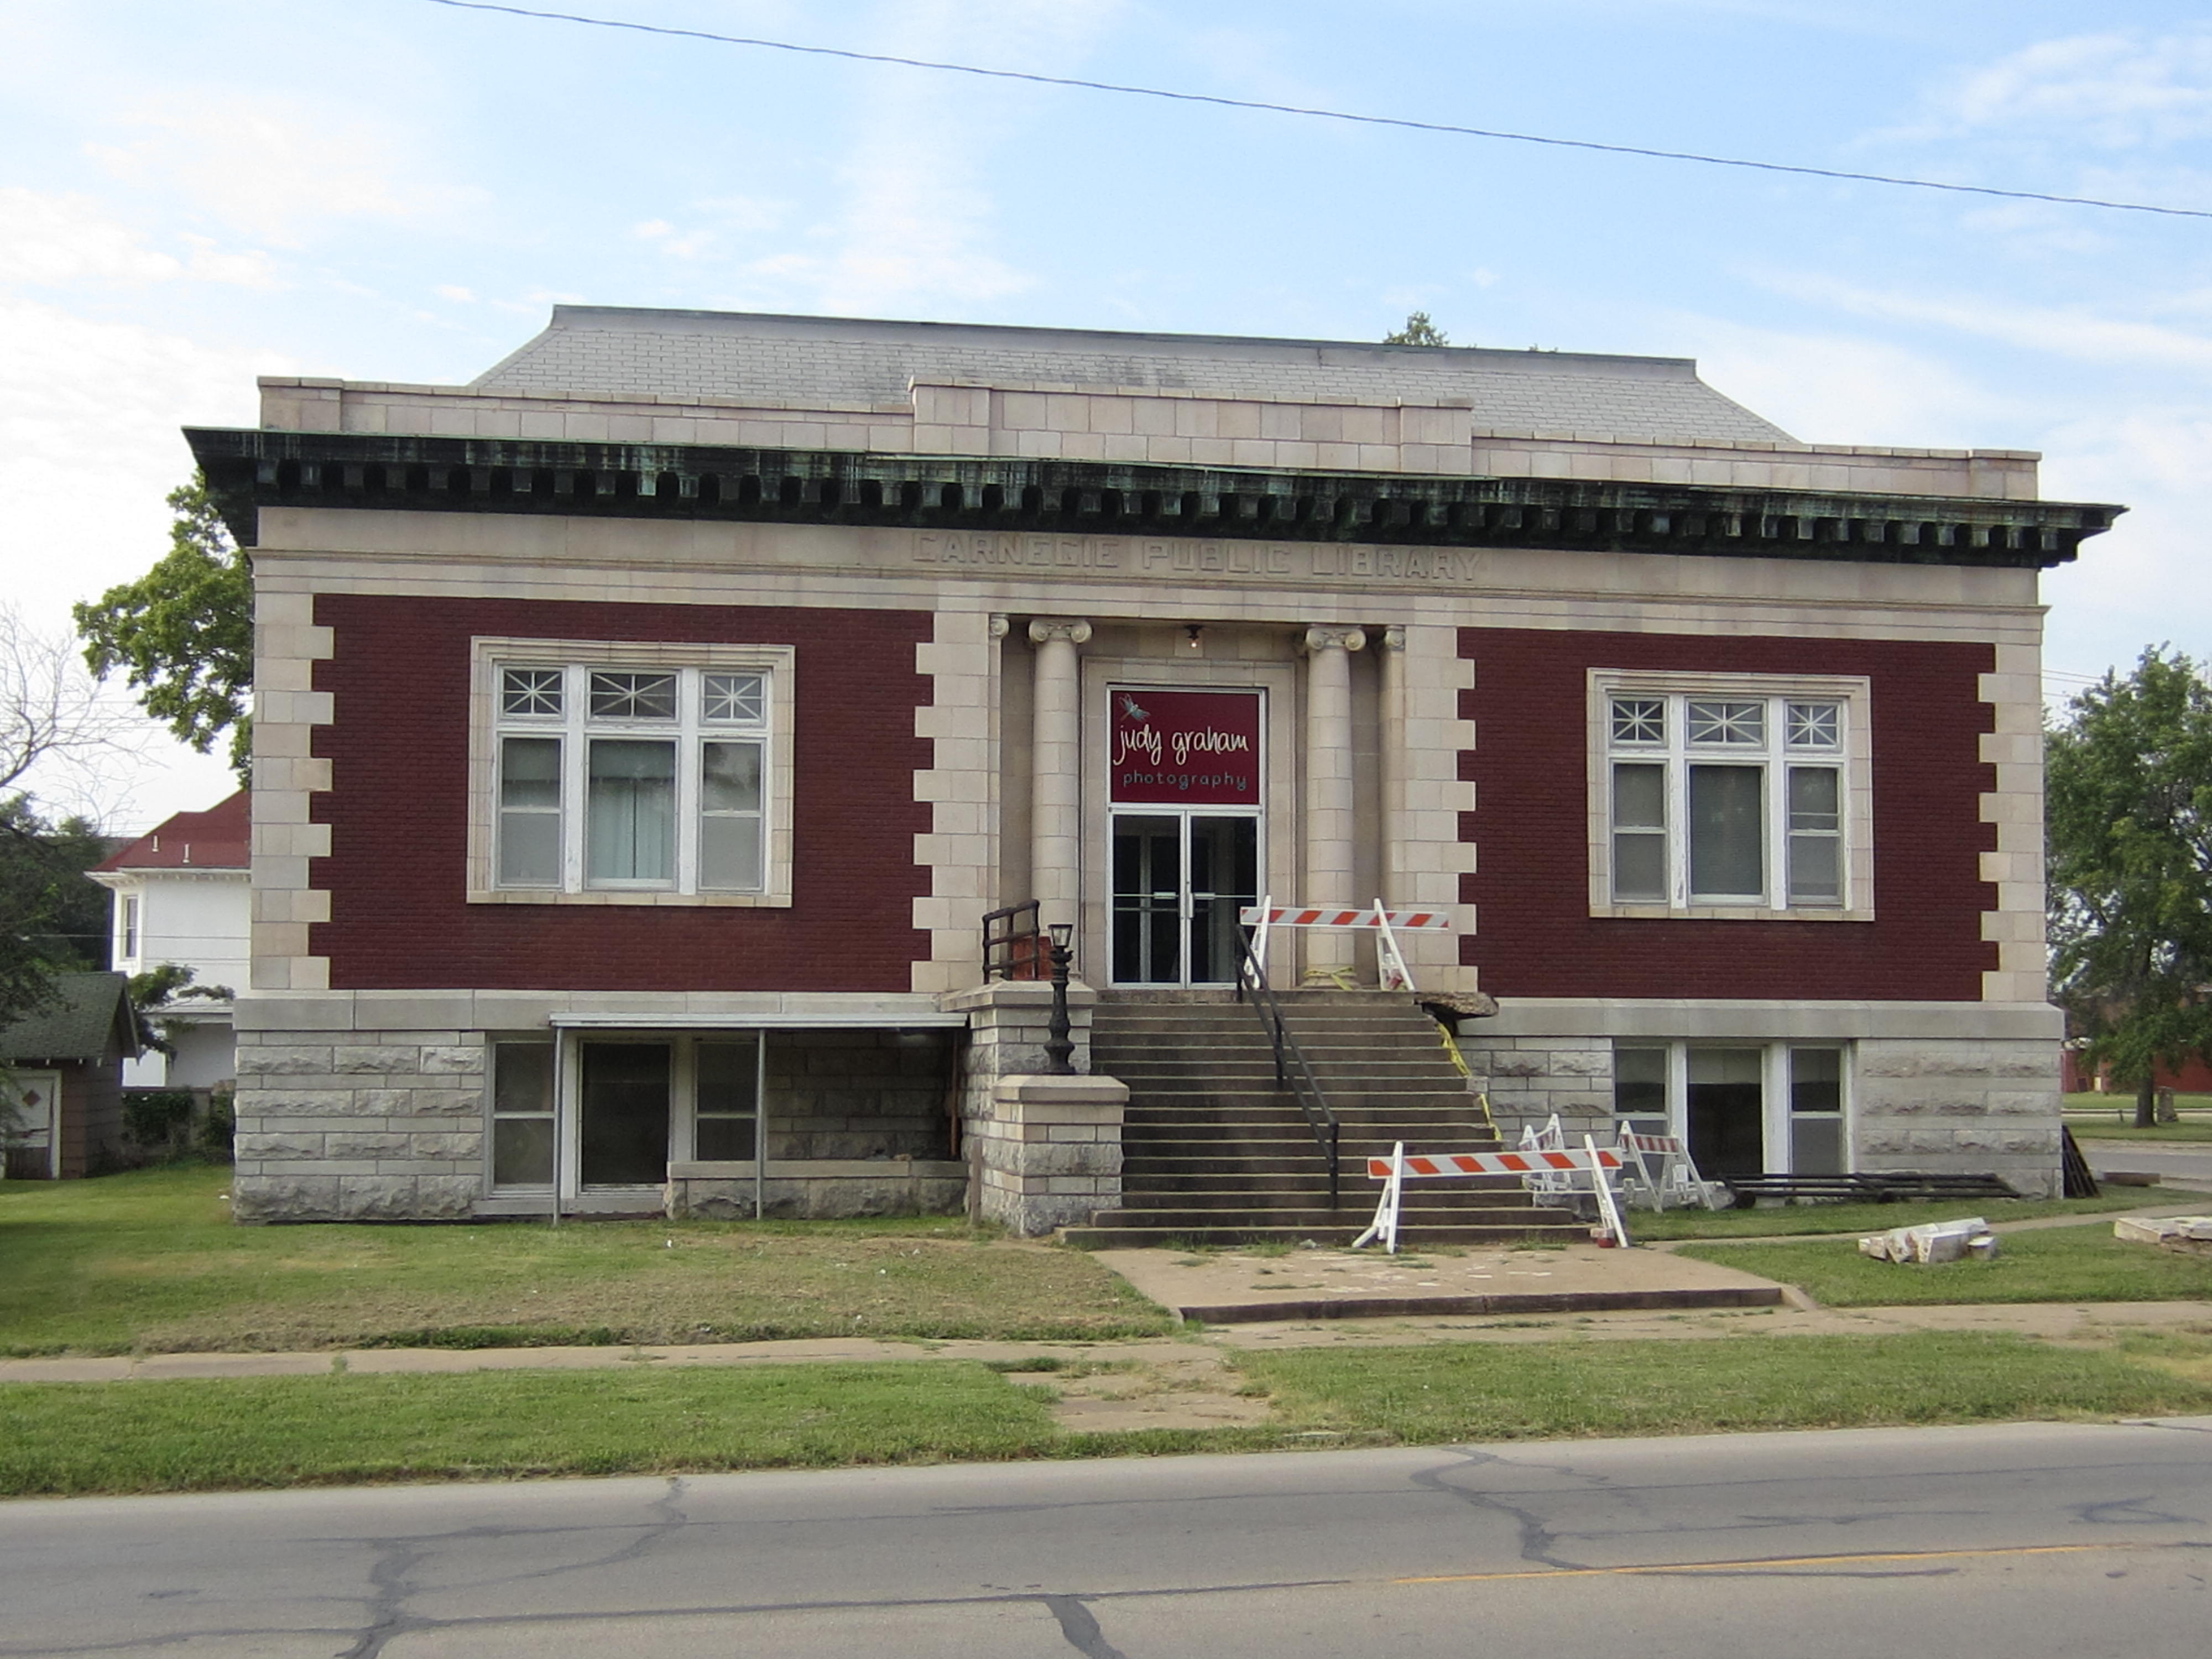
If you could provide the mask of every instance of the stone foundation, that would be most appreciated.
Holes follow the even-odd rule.
[[[971,1214],[1024,1236],[1044,1235],[1060,1227],[1086,1223],[1097,1211],[1117,1206],[1121,1188],[1123,1111],[1129,1094],[1126,1085],[1112,1079],[1076,1076],[1006,1076],[997,1079],[985,1109],[965,1118]]]
[[[366,1032],[240,1031],[232,1212],[238,1221],[459,1219],[469,1216],[484,1189],[485,1048],[478,1033],[441,1030]]]
[[[1555,1113],[1572,1145],[1587,1133],[1605,1145],[1616,1133],[1612,1109],[1613,1045],[1684,1041],[1711,1045],[1839,1044],[1846,1050],[1850,1168],[1862,1173],[1901,1170],[1997,1175],[2027,1196],[2051,1197],[2061,1192],[2057,1015],[2050,1008],[1931,1005],[1680,1006],[1605,1005],[1539,1012],[1509,1006],[1508,1018],[1461,1022],[1459,1041],[1475,1090],[1487,1094],[1497,1126],[1510,1146],[1525,1127],[1541,1127]]]
[[[940,1159],[889,1158],[772,1164],[764,1186],[763,1214],[775,1219],[963,1213],[969,1182],[966,1164]],[[673,1218],[742,1219],[754,1216],[757,1192],[750,1164],[693,1163],[672,1164],[666,1188],[667,1214]]]

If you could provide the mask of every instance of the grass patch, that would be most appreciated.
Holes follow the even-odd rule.
[[[1270,1392],[1285,1431],[1331,1431],[1413,1443],[2200,1413],[2212,1408],[2212,1385],[2100,1350],[2060,1347],[2008,1335],[1917,1334],[1877,1337],[1741,1337],[1713,1340],[1443,1346],[1239,1353],[1235,1363]]]
[[[981,1365],[937,1362],[580,1373],[526,1372],[0,1386],[0,1415],[10,1426],[0,1441],[0,1493],[12,1495],[169,1491],[379,1481],[607,1474],[783,1467],[808,1468],[1040,1455],[1056,1440],[1046,1397],[1009,1385]]]
[[[68,1183],[0,1182],[0,1355],[183,1351],[276,1351],[363,1346],[672,1343],[844,1335],[1012,1340],[1085,1340],[1167,1331],[1172,1319],[1084,1254],[1006,1242],[952,1217],[839,1222],[624,1222],[236,1227],[229,1223],[225,1168],[165,1168]]]
[[[2128,1116],[2120,1119],[2106,1113],[2082,1114],[2069,1111],[2064,1120],[2080,1141],[2106,1141],[2197,1146],[2212,1141],[2212,1116],[2184,1117],[2179,1122],[2139,1128],[2133,1127],[2131,1111]]]
[[[1833,1307],[1995,1303],[2212,1299],[2212,1261],[2117,1240],[2107,1226],[2092,1225],[2006,1234],[1996,1258],[1918,1267],[1874,1261],[1859,1255],[1851,1242],[1827,1241],[1760,1244],[1691,1244],[1680,1253],[1798,1285],[1822,1304]]]
[[[1972,1200],[1926,1202],[1803,1204],[1713,1212],[1693,1209],[1632,1212],[1628,1218],[1631,1233],[1638,1241],[1762,1237],[1812,1233],[1868,1233],[1978,1214],[1992,1223],[2063,1215],[2087,1215],[2155,1206],[2166,1200],[2141,1188],[2124,1193],[2108,1193],[2096,1199],[2033,1200]]]

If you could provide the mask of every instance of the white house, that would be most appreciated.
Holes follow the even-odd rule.
[[[112,960],[116,969],[134,975],[168,963],[192,969],[194,987],[236,990],[248,982],[250,912],[248,795],[242,790],[207,811],[176,813],[88,872],[112,892]],[[177,1051],[173,1058],[152,1048],[125,1064],[125,1088],[163,1087],[204,1089],[230,1084],[235,1074],[232,1001],[228,995],[186,998],[155,1012]]]

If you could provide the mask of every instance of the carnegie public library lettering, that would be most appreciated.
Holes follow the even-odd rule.
[[[1332,1209],[1311,1125],[1329,1121],[1352,1158],[1417,1124],[1457,1152],[1489,1132],[1437,1042],[1443,1019],[1506,1135],[1557,1114],[1574,1137],[1634,1127],[1685,1136],[1706,1174],[1992,1173],[2031,1193],[2058,1180],[2058,1018],[2043,997],[2038,576],[2112,523],[2118,507],[2041,500],[2032,454],[1818,446],[1787,434],[1668,359],[561,307],[544,331],[465,386],[264,379],[259,426],[187,434],[255,568],[258,646],[252,981],[239,997],[237,1212],[245,1219],[962,1211],[1030,1231],[1348,1238],[1363,1219],[1357,1182]],[[1250,965],[1239,913],[1266,900],[1447,916],[1399,940],[1417,993],[1383,989],[1371,930],[1279,929]],[[1255,965],[1315,1062],[1316,1103],[1279,1084],[1255,1017],[1232,989]],[[1049,1074],[1047,933],[1067,933],[1073,1077]],[[1455,1221],[1468,1237],[1550,1224],[1519,1202]]]

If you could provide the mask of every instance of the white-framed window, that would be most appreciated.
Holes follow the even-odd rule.
[[[491,1048],[489,1164],[494,1190],[550,1191],[556,1166],[554,1046],[549,1039],[494,1040]]]
[[[594,1075],[592,1044],[573,1054],[569,1084],[577,1121],[569,1136],[570,1183],[623,1185],[659,1181],[666,1163],[692,1161],[752,1164],[760,1152],[762,1033],[733,1030],[692,1035],[640,1033],[602,1042],[599,1049],[617,1056],[610,1074]],[[515,1199],[551,1194],[564,1158],[556,1115],[556,1046],[545,1034],[491,1036],[486,1106],[489,1129],[486,1151],[488,1188],[492,1196]]]
[[[118,966],[136,963],[140,955],[141,896],[135,893],[123,893],[117,896],[115,959]]]
[[[1869,697],[1865,680],[1756,676],[1701,676],[1595,671],[1590,677],[1591,904],[1595,915],[1867,920],[1872,915],[1872,807],[1867,732]]]
[[[1840,1174],[1850,1171],[1850,1152],[1846,1110],[1848,1049],[1835,1042],[1736,1041],[1623,1041],[1613,1047],[1613,1108],[1616,1116],[1640,1132],[1670,1133],[1684,1138],[1703,1177],[1759,1173]]]
[[[478,639],[476,645],[470,898],[476,902],[787,904],[790,878],[792,649],[781,647],[687,646]]]

